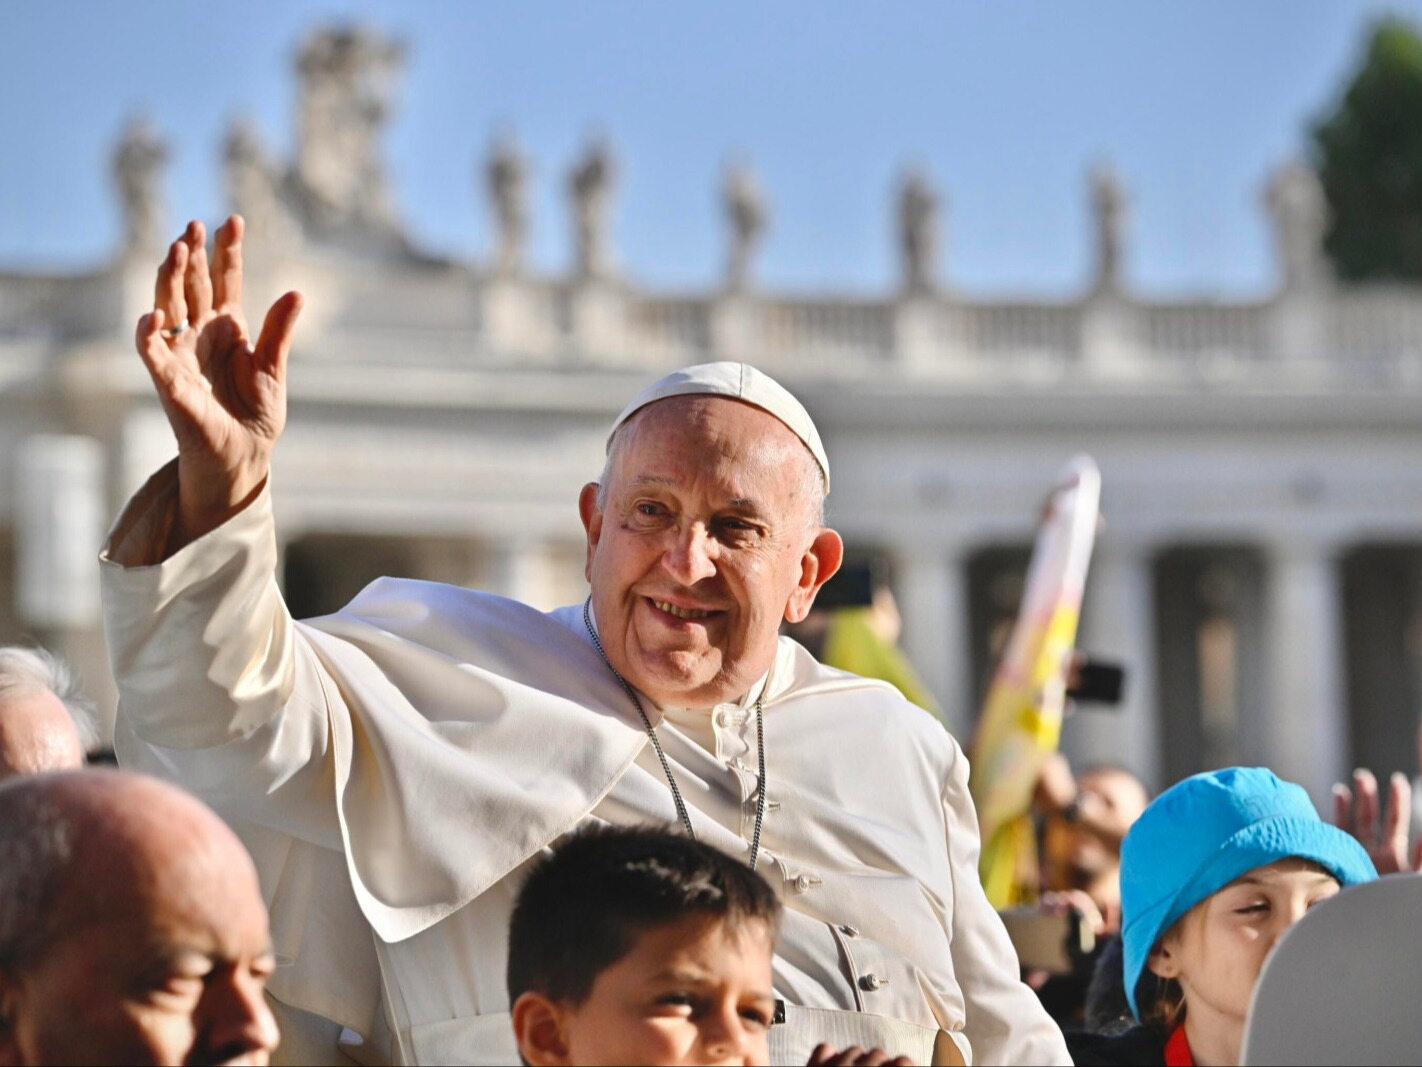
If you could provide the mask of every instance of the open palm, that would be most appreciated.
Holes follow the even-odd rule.
[[[213,528],[242,507],[260,489],[268,474],[272,450],[285,425],[287,362],[301,295],[287,292],[272,305],[254,346],[241,308],[243,220],[232,215],[216,233],[211,269],[207,261],[204,226],[195,220],[172,246],[158,272],[153,311],[139,321],[136,341],[178,442],[179,510],[173,549]]]
[[[1366,768],[1354,770],[1351,790],[1346,783],[1336,783],[1333,788],[1336,825],[1348,832],[1362,844],[1380,875],[1408,872],[1422,873],[1422,838],[1409,853],[1408,840],[1412,790],[1406,775],[1394,774],[1389,781],[1386,799],[1382,795],[1376,777]]]

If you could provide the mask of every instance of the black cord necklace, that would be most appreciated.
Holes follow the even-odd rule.
[[[612,665],[592,623],[590,611],[591,595],[583,604],[583,621],[594,646],[637,710],[663,770],[671,792],[679,819],[688,836],[695,840],[695,834],[687,809],[659,740],[635,690]],[[763,710],[764,686],[755,703],[758,759],[757,804],[749,864],[753,871],[756,867],[760,844],[766,800],[765,750],[763,732]]]

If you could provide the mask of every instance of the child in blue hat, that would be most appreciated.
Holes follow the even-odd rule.
[[[1313,904],[1337,893],[1341,887],[1375,879],[1376,872],[1365,851],[1351,836],[1321,820],[1304,790],[1261,768],[1230,768],[1189,777],[1160,795],[1138,819],[1123,842],[1121,861],[1123,978],[1127,1001],[1142,1026],[1116,1037],[1068,1035],[1076,1064],[1238,1064],[1249,1001],[1266,955],[1283,932]]]

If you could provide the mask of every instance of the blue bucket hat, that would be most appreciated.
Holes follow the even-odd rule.
[[[1376,870],[1363,848],[1349,834],[1321,820],[1303,787],[1280,780],[1268,769],[1235,767],[1196,775],[1183,780],[1157,797],[1136,821],[1123,841],[1121,855],[1122,939],[1125,990],[1132,1012],[1139,1018],[1136,991],[1150,953],[1162,935],[1190,909],[1250,870],[1293,856],[1318,863],[1345,886],[1376,879]]]

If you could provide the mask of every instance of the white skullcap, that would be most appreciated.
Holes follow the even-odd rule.
[[[785,388],[769,376],[745,363],[723,361],[685,367],[664,376],[641,391],[623,410],[611,427],[606,446],[609,452],[615,433],[632,415],[651,403],[676,396],[705,395],[730,397],[755,406],[777,418],[801,440],[813,456],[824,477],[826,494],[830,483],[828,460],[815,424],[802,404]]]

